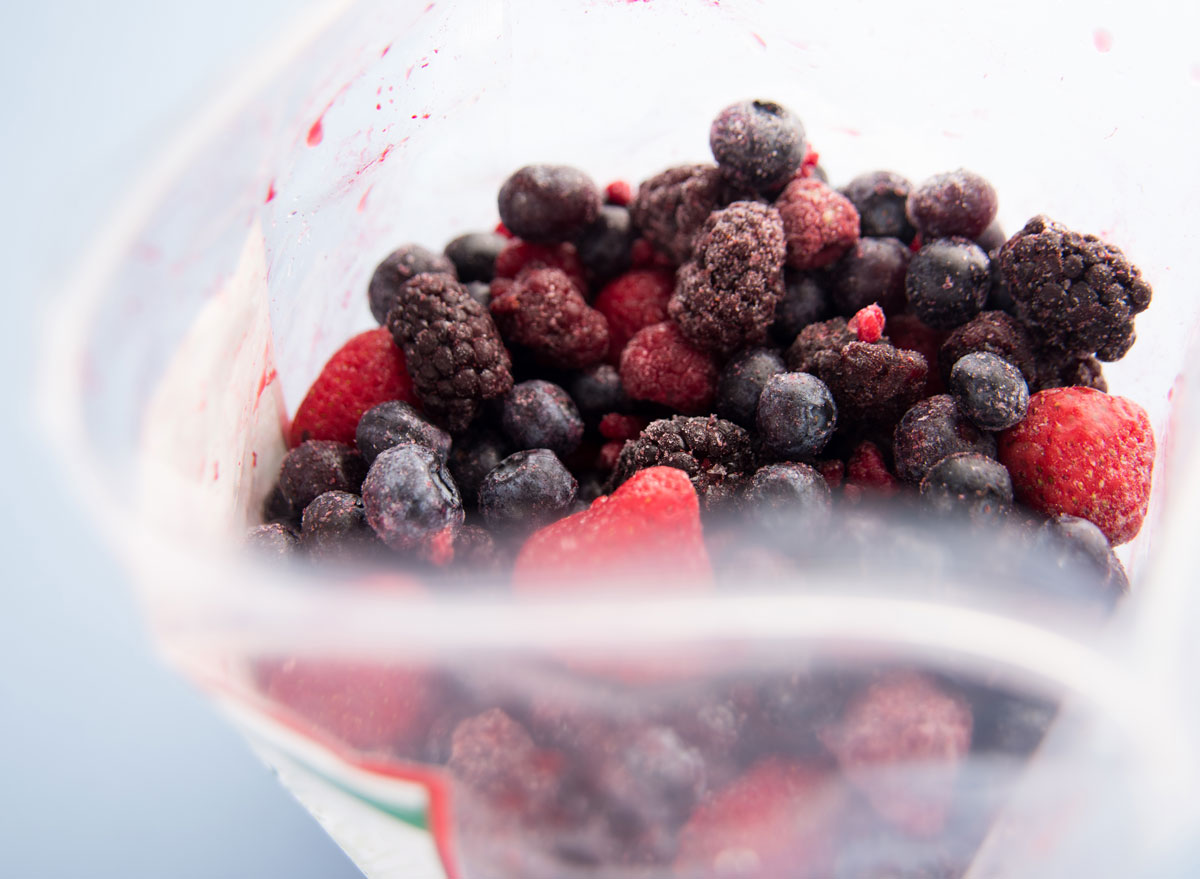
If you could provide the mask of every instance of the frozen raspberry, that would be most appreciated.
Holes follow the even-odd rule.
[[[607,284],[595,299],[594,306],[608,321],[609,333],[609,361],[615,364],[619,362],[621,352],[635,333],[645,327],[668,319],[667,306],[674,289],[674,276],[672,272],[660,269],[635,269],[619,276]]]
[[[888,468],[882,452],[874,442],[864,441],[857,445],[847,461],[845,478],[847,485],[858,487],[878,496],[888,497],[894,495],[900,488],[900,483]]]
[[[1031,396],[1024,421],[999,435],[999,460],[1009,468],[1017,498],[1037,511],[1051,515],[1070,514],[1095,522],[1114,546],[1127,542],[1138,533],[1147,511],[1155,449],[1154,436],[1146,413],[1136,404],[1086,387],[1044,390]]]
[[[785,346],[790,345],[804,328],[813,323],[827,319],[831,312],[831,297],[828,287],[830,281],[824,273],[812,272],[801,273],[787,270],[785,274],[785,292],[776,308],[775,321],[771,328],[771,334],[777,342]]]
[[[847,198],[820,181],[813,179],[797,179],[789,183],[775,202],[783,223],[787,246],[787,266],[798,269],[814,269],[830,265],[843,255],[859,239],[859,216],[854,206]]]
[[[367,521],[362,500],[358,495],[340,491],[330,491],[319,495],[303,511],[300,545],[310,559],[325,561],[352,561],[363,556],[365,552],[379,545],[379,541]]]
[[[598,426],[599,433],[607,440],[623,440],[636,439],[649,423],[646,419],[636,416],[613,413],[607,413],[601,419]]]
[[[773,208],[752,202],[736,202],[710,216],[696,240],[692,260],[680,268],[668,310],[686,337],[697,346],[723,355],[748,345],[762,343],[774,318],[776,306],[783,294],[783,260],[785,251],[783,228],[778,214]]]
[[[919,401],[907,411],[896,427],[894,441],[894,455],[897,474],[906,481],[918,483],[933,465],[946,456],[958,452],[976,452],[991,458],[996,458],[996,440],[991,434],[979,431],[960,411],[950,395],[938,395]]]
[[[510,442],[500,434],[488,428],[480,428],[455,437],[447,461],[448,467],[466,505],[472,508],[475,504],[479,488],[485,476],[514,450]]]
[[[619,374],[615,367],[607,363],[595,366],[578,374],[572,378],[568,387],[571,396],[582,414],[590,418],[604,413],[624,410],[629,402],[621,382]]]
[[[879,342],[882,338],[885,325],[885,318],[883,309],[877,304],[871,304],[860,309],[847,323],[847,329],[857,335],[859,341],[870,343]]]
[[[635,239],[631,247],[631,264],[633,268],[658,268],[674,272],[677,267],[676,262],[667,254],[657,249],[646,237],[642,236]]]
[[[266,557],[286,558],[291,556],[297,549],[299,538],[291,529],[279,522],[274,522],[256,526],[249,531],[246,537],[246,544],[252,551]]]
[[[729,361],[721,372],[716,389],[715,407],[717,414],[744,427],[753,428],[756,419],[759,399],[766,384],[774,376],[787,370],[780,353],[770,348],[750,348],[741,352]]]
[[[936,329],[950,330],[969,321],[981,311],[986,301],[991,277],[987,253],[966,238],[944,238],[930,241],[912,257],[905,280],[905,290],[910,310],[927,325]]]
[[[377,322],[382,325],[386,324],[388,314],[395,305],[400,288],[415,275],[426,273],[447,273],[453,278],[456,271],[454,263],[444,255],[434,253],[419,245],[407,243],[387,256],[374,271],[368,287],[368,298],[371,311]]]
[[[393,549],[443,565],[452,558],[454,536],[464,520],[464,512],[458,489],[443,463],[431,449],[412,443],[403,443],[381,452],[372,465],[362,486],[362,496],[368,521],[381,540]]]
[[[367,471],[367,465],[361,454],[348,445],[339,442],[311,440],[303,443],[287,453],[282,464],[278,484],[281,494],[292,510],[301,511],[319,495],[328,491],[358,493]]]
[[[622,440],[607,441],[602,445],[596,457],[595,466],[602,474],[611,474],[616,465],[626,441]],[[596,496],[603,492],[599,491]]]
[[[617,180],[607,185],[604,190],[605,203],[625,207],[627,207],[633,199],[633,188],[627,181]]]
[[[416,401],[412,381],[406,368],[404,355],[385,327],[355,335],[339,349],[325,365],[298,408],[289,430],[288,445],[293,448],[307,440],[331,440],[344,443],[354,443],[355,428],[363,412],[380,403],[391,400]]]
[[[446,275],[422,274],[414,277],[400,289],[396,305],[388,316],[388,327],[411,367],[414,388],[424,411],[430,418],[454,432],[464,430],[475,415],[481,401],[503,395],[512,387],[509,355],[489,314],[469,294],[464,287]]]
[[[452,445],[450,435],[426,421],[410,404],[394,401],[373,407],[363,414],[356,430],[356,445],[369,465],[385,449],[403,442],[414,442],[432,449],[444,461]]]
[[[837,421],[837,410],[830,390],[821,380],[810,374],[801,372],[788,372],[772,376],[764,387],[757,406],[756,426],[765,451],[784,460],[796,460],[813,457],[824,448],[833,434]]]
[[[961,411],[981,429],[995,431],[1011,427],[1023,420],[1028,404],[1029,394],[1027,384],[1019,369],[1007,361],[990,352],[974,352],[961,357],[952,368],[949,383],[950,391]]]
[[[743,428],[715,416],[677,417],[652,422],[635,441],[628,442],[622,451],[614,476],[614,484],[619,485],[646,468],[665,466],[680,469],[688,475],[706,510],[716,509],[734,498],[745,480],[753,473],[755,464],[749,434]]]
[[[906,245],[911,243],[916,233],[906,214],[907,200],[912,187],[910,182],[900,175],[889,171],[875,171],[858,176],[840,190],[854,205],[860,215],[861,231],[862,236],[881,238],[896,238]]]
[[[548,449],[562,458],[569,456],[579,447],[584,431],[584,424],[572,399],[561,387],[543,380],[531,380],[516,385],[504,399],[500,421],[504,433],[516,449]]]
[[[494,276],[496,260],[508,241],[506,237],[494,232],[476,232],[458,236],[447,244],[443,253],[455,266],[458,279],[465,284],[472,282],[490,282]]]
[[[944,457],[929,469],[920,484],[920,494],[933,510],[957,516],[964,512],[975,518],[987,519],[1007,511],[1013,504],[1013,489],[1010,476],[1003,464],[991,458],[973,452],[960,452]]]
[[[683,264],[691,255],[694,240],[710,214],[722,205],[725,187],[720,171],[714,165],[689,165],[669,169],[643,182],[639,187],[631,206],[631,212],[635,225],[652,244],[666,254],[677,264]]]
[[[584,266],[574,245],[568,242],[555,245],[545,245],[528,242],[518,239],[511,239],[497,255],[495,262],[495,276],[497,280],[518,278],[527,271],[550,268],[564,271],[582,294],[588,289]],[[493,284],[493,299],[506,287]]]
[[[572,167],[551,165],[534,165],[522,168],[509,177],[501,187],[498,198],[499,213],[502,221],[513,234],[528,241],[551,243],[574,239],[597,218],[601,205],[601,196],[595,184],[586,174]]]
[[[1017,314],[1037,334],[1041,343],[1081,357],[1093,354],[1106,362],[1122,358],[1134,340],[1134,316],[1147,308],[1153,292],[1136,267],[1129,263],[1121,250],[1091,235],[1082,235],[1041,215],[1030,220],[1000,251],[1001,275],[1017,305]]]
[[[502,461],[483,479],[478,496],[479,508],[488,527],[498,534],[527,533],[556,521],[568,512],[575,499],[578,486],[574,478],[553,452],[546,449],[534,449],[515,453]]]
[[[974,240],[985,231],[997,213],[997,197],[994,188],[981,176],[965,169],[952,172],[936,175],[924,181],[910,192],[907,202],[907,217],[927,242],[937,238],[957,236]]]
[[[923,357],[915,351],[898,349],[889,344],[852,341],[835,351],[819,351],[813,355],[807,370],[826,384],[833,395],[844,430],[889,428],[903,415],[907,408],[923,396],[926,388],[928,368]]]
[[[1031,389],[1036,388],[1039,375],[1039,368],[1033,341],[1027,329],[1017,319],[1002,311],[986,311],[952,331],[940,348],[939,361],[944,381],[949,384],[950,373],[955,363],[969,353],[984,352],[994,354],[1018,368]]]
[[[734,104],[722,110],[711,125],[709,139],[710,147],[722,173],[735,187],[761,192],[777,191],[800,169],[807,152],[803,125],[788,109],[774,102],[755,100]]]
[[[905,283],[911,257],[908,247],[895,238],[862,238],[830,269],[831,285],[831,302],[838,313],[848,316],[873,303],[878,303],[886,314],[894,315],[904,310],[906,304]]]
[[[824,459],[816,463],[815,467],[822,475],[830,489],[835,489],[841,486],[845,476],[845,463],[839,459]]]
[[[714,396],[718,375],[717,366],[710,355],[692,345],[671,320],[643,328],[632,337],[622,352],[619,371],[622,383],[630,398],[658,403],[684,413],[695,413],[707,410]]]
[[[506,293],[491,300],[490,311],[505,340],[525,346],[531,350],[539,361],[551,367],[566,369],[579,369],[598,363],[608,353],[609,341],[607,321],[602,314],[589,306],[575,285],[565,273],[556,269],[536,269],[523,274]]]

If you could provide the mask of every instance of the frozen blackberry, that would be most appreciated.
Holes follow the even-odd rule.
[[[451,445],[451,437],[444,431],[429,423],[410,404],[399,401],[389,401],[374,407],[363,414],[356,428],[356,445],[369,465],[385,449],[403,442],[415,442],[434,450],[443,461],[447,458]]]
[[[945,394],[922,399],[906,412],[895,429],[893,452],[897,475],[908,482],[919,483],[932,466],[948,455],[960,452],[974,452],[992,458],[996,458],[996,440],[991,434],[979,431],[959,410],[952,397]]]
[[[394,307],[387,317],[387,326],[404,353],[415,391],[427,416],[453,433],[465,429],[475,415],[481,401],[503,395],[512,387],[511,364],[508,353],[488,312],[473,299],[463,286],[446,274],[418,274],[401,287]]]
[[[380,544],[367,519],[362,499],[358,495],[340,491],[330,491],[319,495],[303,512],[300,545],[309,558],[321,561],[351,561],[362,557],[364,551]]]
[[[840,190],[852,202],[859,213],[861,236],[898,239],[908,246],[913,240],[917,231],[906,215],[906,204],[912,185],[905,177],[890,171],[876,171],[860,175]]]
[[[1062,387],[1088,387],[1107,393],[1107,382],[1103,375],[1101,363],[1094,357],[1079,357],[1050,348],[1040,348],[1037,352],[1037,376],[1035,385],[1031,385],[1031,390],[1043,390]]]
[[[478,493],[478,505],[487,527],[499,534],[529,533],[561,518],[569,512],[577,493],[578,483],[555,454],[547,449],[533,449],[518,452],[504,459],[484,478]]]
[[[700,417],[675,417],[650,423],[637,440],[627,442],[620,455],[613,478],[613,486],[618,486],[640,470],[655,466],[667,466],[682,470],[687,473],[698,494],[703,508],[710,511],[721,508],[733,499],[754,469],[754,457],[748,432],[732,422],[714,416]]]
[[[829,278],[825,273],[785,270],[785,291],[776,308],[775,320],[771,328],[771,335],[782,345],[790,345],[804,328],[813,323],[826,319],[831,314],[831,298],[829,290]]]
[[[951,368],[964,356],[971,353],[982,352],[994,354],[1017,367],[1031,389],[1036,390],[1038,386],[1039,367],[1033,340],[1025,326],[1012,316],[1002,311],[986,311],[951,332],[942,345],[939,354],[939,361],[944,381],[949,385]]]
[[[857,340],[857,334],[849,329],[846,318],[836,317],[825,321],[811,324],[803,329],[786,352],[785,359],[790,371],[814,372],[815,358],[821,352],[838,352],[848,344]]]
[[[496,232],[475,232],[458,236],[447,244],[443,253],[455,266],[458,279],[465,284],[472,282],[490,282],[494,276],[496,259],[509,240]]]
[[[722,173],[735,187],[761,192],[771,192],[784,186],[800,168],[807,152],[803,125],[789,110],[774,102],[756,100],[737,103],[725,108],[711,124],[709,139],[710,147]]]
[[[367,471],[367,465],[361,454],[348,445],[333,441],[310,440],[301,444],[287,453],[282,463],[278,485],[282,496],[293,510],[302,511],[319,495],[327,491],[358,492]]]
[[[445,465],[431,449],[414,443],[404,443],[382,451],[372,465],[362,486],[362,498],[368,522],[379,538],[391,548],[441,565],[452,557],[455,534],[464,522],[464,512],[459,492]]]
[[[692,260],[679,269],[668,311],[688,340],[702,349],[726,355],[746,345],[762,344],[774,317],[776,305],[783,295],[783,264],[785,249],[782,224],[779,215],[773,208],[753,202],[735,202],[727,208],[713,213],[706,222],[696,241]]]
[[[786,371],[786,366],[778,351],[767,348],[751,348],[740,353],[730,360],[721,372],[717,385],[715,404],[717,414],[744,427],[752,428],[755,422],[759,398],[767,382],[774,376]]]
[[[997,198],[995,190],[988,181],[971,171],[960,169],[953,172],[936,175],[924,181],[911,191],[907,200],[907,217],[925,241],[955,236],[973,239],[981,236],[995,217],[997,210]]]
[[[602,283],[628,270],[632,261],[632,244],[635,236],[629,210],[624,207],[604,204],[596,218],[575,241],[578,254],[594,283]]]
[[[976,352],[965,355],[956,362],[950,373],[949,390],[963,414],[983,430],[996,431],[1011,427],[1024,419],[1029,400],[1028,386],[1019,369],[1007,361],[990,352]]]
[[[831,300],[836,313],[849,316],[876,302],[889,316],[903,311],[906,303],[905,282],[911,257],[910,250],[898,238],[861,238],[831,269]]]
[[[674,322],[664,321],[646,327],[636,333],[622,351],[619,372],[622,383],[630,398],[660,404],[687,414],[701,413],[708,410],[714,396],[718,375],[716,363],[709,353],[698,348],[688,341]]]
[[[859,239],[859,216],[854,206],[847,198],[820,181],[812,179],[794,179],[782,192],[775,203],[783,223],[787,252],[786,261],[788,266],[797,269],[815,269],[830,265],[842,256]]]
[[[1005,465],[987,456],[971,452],[959,452],[944,457],[928,469],[920,484],[920,494],[929,506],[937,512],[953,515],[964,512],[973,517],[984,518],[995,516],[1007,511],[1013,505],[1013,485]]]
[[[597,365],[574,376],[568,388],[570,395],[583,415],[588,417],[624,410],[629,403],[617,369],[608,363]]]
[[[560,386],[543,380],[531,380],[516,385],[504,399],[501,417],[502,430],[517,450],[536,449],[548,449],[561,458],[566,458],[579,447],[584,429],[584,424],[572,399]]]
[[[1095,236],[1080,234],[1042,215],[1032,219],[1000,249],[1001,275],[1017,305],[1017,315],[1033,330],[1042,344],[1082,358],[1091,355],[1107,362],[1121,359],[1134,341],[1134,316],[1147,308],[1153,292],[1137,268],[1128,261],[1120,249],[1105,243]]]
[[[609,342],[607,321],[601,313],[590,307],[577,287],[563,271],[546,268],[525,272],[501,295],[494,297],[488,307],[505,341],[527,347],[541,363],[551,367],[565,369],[579,369],[599,363],[608,354]]]
[[[519,169],[506,180],[499,192],[498,205],[501,222],[515,235],[527,241],[546,243],[566,241],[576,238],[595,220],[601,207],[602,199],[596,184],[582,171],[568,166],[546,165],[531,165]]]
[[[1078,597],[1099,601],[1106,609],[1113,606],[1129,591],[1129,582],[1123,567],[1102,530],[1092,522],[1083,518],[1062,514],[1049,519],[1041,526],[1038,536],[1037,548],[1048,556],[1053,564],[1073,575],[1056,580],[1055,585],[1073,592]]]
[[[433,252],[417,244],[406,244],[389,254],[375,269],[368,286],[368,296],[371,313],[380,325],[385,325],[389,313],[395,305],[401,287],[414,276],[425,273],[443,273],[455,276],[455,264],[445,256]]]
[[[944,238],[928,242],[911,260],[905,280],[905,289],[910,309],[926,324],[935,329],[952,329],[974,318],[983,308],[990,285],[990,269],[987,254],[974,243],[963,238]]]
[[[474,506],[479,489],[485,476],[513,451],[511,444],[499,432],[484,428],[471,431],[454,438],[447,464],[464,501],[470,506]]]
[[[296,550],[299,538],[290,528],[279,522],[273,522],[253,527],[246,535],[246,544],[252,551],[262,556],[283,558],[290,557]]]
[[[795,462],[782,462],[765,465],[755,472],[745,489],[744,500],[749,516],[774,537],[794,537],[802,530],[806,531],[829,516],[831,504],[831,493],[827,482],[820,472],[807,464]]]
[[[691,257],[694,240],[710,214],[722,205],[725,187],[719,169],[713,165],[698,164],[671,168],[641,183],[630,209],[634,224],[651,243],[679,265]]]
[[[837,409],[832,394],[824,382],[807,372],[780,373],[770,378],[764,387],[758,403],[756,422],[759,436],[766,451],[783,459],[794,460],[813,457],[826,445],[833,434],[837,420]]]
[[[898,349],[889,344],[852,341],[837,349],[817,351],[810,359],[806,370],[826,384],[833,396],[844,430],[864,429],[869,430],[890,429],[910,406],[926,394],[928,367],[924,357],[917,351]]]

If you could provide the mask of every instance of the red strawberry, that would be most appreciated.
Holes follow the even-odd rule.
[[[1147,512],[1156,442],[1146,412],[1134,402],[1084,387],[1046,389],[1031,396],[1025,420],[998,435],[998,458],[1010,472],[1017,499],[1047,515],[1069,514],[1090,520],[1102,530],[1114,546],[1128,541],[1138,533]]]
[[[667,305],[674,290],[674,274],[668,270],[650,268],[631,270],[611,281],[603,288],[595,300],[594,307],[607,318],[609,329],[609,363],[618,364],[621,352],[631,337],[643,327],[667,320]]]
[[[365,411],[383,402],[401,400],[419,406],[406,368],[404,356],[388,329],[380,327],[360,334],[350,339],[330,358],[300,404],[289,432],[288,444],[291,449],[308,440],[331,440],[354,445],[357,422]]]

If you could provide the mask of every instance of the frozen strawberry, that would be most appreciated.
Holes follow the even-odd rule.
[[[1038,511],[1052,516],[1066,514],[1088,519],[1098,526],[1114,546],[1129,541],[1138,533],[1147,511],[1156,443],[1146,412],[1134,402],[1085,387],[1047,389],[1031,396],[1026,417],[1021,423],[999,434],[998,458],[1009,470],[1017,499]]]
[[[674,288],[674,274],[668,270],[649,268],[629,271],[614,279],[601,290],[594,303],[594,307],[607,318],[609,330],[609,362],[618,364],[621,352],[631,337],[644,327],[667,320],[667,306]]]
[[[290,427],[288,444],[291,449],[308,440],[331,440],[353,445],[358,420],[365,411],[383,402],[399,400],[418,405],[402,352],[387,329],[382,327],[356,335],[344,344],[328,361],[302,401]]]

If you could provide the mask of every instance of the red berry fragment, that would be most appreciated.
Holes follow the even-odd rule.
[[[588,288],[583,264],[574,245],[568,242],[555,245],[537,244],[514,238],[503,247],[495,258],[494,273],[496,279],[516,279],[522,272],[538,269],[551,268],[563,270],[576,285],[581,293],[585,292]],[[493,299],[498,292],[493,288]]]
[[[799,269],[814,269],[830,265],[845,253],[859,239],[859,215],[853,204],[845,197],[818,179],[793,179],[774,202],[783,222],[787,245],[787,265]]]
[[[604,193],[606,203],[619,206],[628,206],[633,199],[633,188],[627,181],[621,180],[610,182],[605,188]]]
[[[619,371],[621,379],[629,398],[662,404],[685,414],[704,412],[712,402],[718,377],[717,365],[711,356],[695,347],[684,337],[674,322],[666,321],[643,328],[632,337],[622,352]]]
[[[557,269],[535,269],[523,273],[508,290],[491,301],[489,309],[505,340],[528,347],[540,362],[555,368],[580,369],[599,363],[609,351],[608,323],[602,314],[589,306],[577,287],[565,273]]]
[[[667,306],[674,289],[674,272],[661,269],[634,269],[612,280],[600,291],[593,304],[595,309],[606,317],[609,329],[609,361],[615,364],[619,362],[621,352],[632,336],[644,327],[664,321],[668,318]]]
[[[872,304],[861,309],[851,318],[847,325],[847,329],[856,334],[859,341],[870,343],[879,342],[883,335],[885,319],[883,310],[876,304]]]

